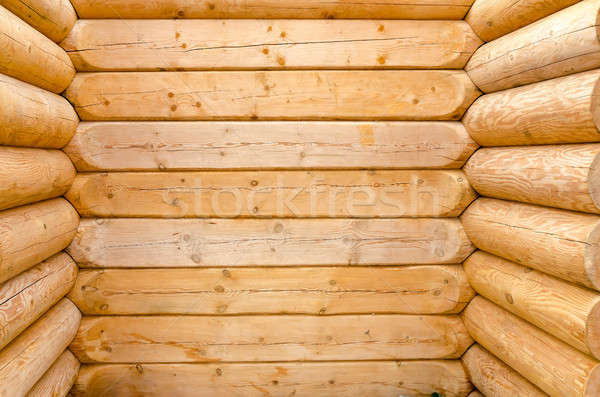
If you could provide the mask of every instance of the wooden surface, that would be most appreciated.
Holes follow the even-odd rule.
[[[56,44],[5,8],[0,5],[0,73],[5,74],[55,93],[60,93],[68,86],[75,74],[75,70],[69,56]]]
[[[80,20],[61,46],[67,51],[78,71],[154,71],[177,70],[288,69],[462,69],[481,41],[465,21],[347,20],[179,20]]]
[[[576,145],[550,145],[517,147],[483,148],[475,153],[469,160],[464,169],[469,181],[480,195],[491,197],[591,213],[600,213],[600,177],[598,169],[600,165],[600,144],[580,144]]]
[[[460,168],[477,147],[460,122],[252,122],[82,122],[74,137],[64,149],[79,171],[141,171],[218,169],[269,169],[430,168]]]
[[[356,217],[457,217],[477,196],[460,170],[434,171],[373,171],[317,171],[205,172],[139,173],[107,173],[78,175],[70,189],[65,195],[83,217],[158,217],[162,218],[199,217],[313,217],[321,218]]]
[[[465,69],[475,84],[484,92],[492,92],[559,77],[600,67],[600,43],[597,30],[600,7],[600,0],[585,0],[493,41],[478,49],[470,60]]]
[[[82,363],[168,363],[191,362],[290,361],[386,360],[411,359],[458,358],[473,342],[458,316],[376,315],[318,316],[143,316],[85,317],[70,348]]]
[[[55,42],[59,42],[65,38],[77,20],[77,16],[74,9],[69,0],[0,0],[0,4],[43,34]]]
[[[475,390],[471,392],[468,396],[469,397],[486,397],[482,395],[479,391]]]
[[[600,135],[596,126],[600,124],[600,107],[596,90],[600,71],[596,70],[550,80],[483,96],[473,104],[465,115],[463,122],[474,140],[483,146],[504,146],[567,143],[596,142],[600,140]]]
[[[6,209],[63,195],[69,188],[75,177],[76,172],[68,157],[63,152],[56,150],[24,148],[0,147],[0,209]]]
[[[600,359],[600,325],[598,321],[600,310],[600,294],[571,284],[526,267],[521,266],[479,250],[469,257],[463,264],[471,285],[481,295],[565,342],[583,352]]]
[[[543,397],[548,395],[532,384],[515,371],[513,369],[491,354],[478,344],[473,344],[463,356],[462,361],[470,380],[485,396],[492,397],[514,396],[527,397]]]
[[[436,392],[446,397],[465,397],[472,388],[459,361],[453,360],[428,360],[424,361],[396,361],[301,363],[177,364],[83,365],[72,392],[75,397],[90,396],[125,396],[135,393],[150,397],[176,395],[180,397],[281,396],[329,396],[352,397],[361,396],[384,397],[401,395],[415,397],[430,396]]]
[[[600,275],[598,269],[598,246],[600,217],[592,215],[486,198],[480,198],[473,203],[461,217],[462,224],[470,239],[476,247],[488,252],[520,264],[590,288],[600,289]]]
[[[349,1],[345,0],[336,0],[328,2],[321,0],[250,0],[242,2],[235,0],[214,0],[209,5],[192,0],[107,0],[100,2],[92,2],[88,0],[73,0],[72,2],[80,18],[159,19],[185,18],[234,19],[288,18],[295,19],[376,19],[380,18],[393,19],[463,19],[474,0],[382,0],[375,2],[368,0]]]
[[[69,102],[62,97],[39,88],[4,75],[0,74],[0,144],[5,145],[53,148],[60,148],[66,145],[74,134],[78,124],[78,117]]]
[[[79,230],[68,251],[81,267],[206,267],[304,265],[449,264],[460,263],[474,250],[457,219],[375,219],[363,220],[341,219],[281,219],[277,220],[259,219],[193,219],[82,219]]]
[[[509,0],[476,0],[466,17],[466,21],[469,23],[480,38],[488,42],[498,38],[549,15],[578,2],[580,0],[523,0],[516,2]]]
[[[0,285],[0,350],[42,315],[51,307],[68,293],[75,283],[77,275],[77,266],[71,258],[65,253],[59,253],[31,269],[19,275]]]
[[[22,396],[26,394],[53,364],[57,358],[61,355],[76,333],[81,316],[76,307],[67,299],[63,299],[58,303],[10,344],[0,351],[0,396]]]
[[[66,91],[66,96],[83,120],[244,120],[375,120],[457,120],[480,93],[463,71],[272,71],[170,72],[137,72],[79,73]]]
[[[393,313],[424,314],[459,313],[474,295],[460,266],[456,265],[419,266],[397,267],[258,268],[174,269],[122,269],[82,270],[69,297],[85,315],[157,314],[314,314]]]
[[[55,254],[68,246],[75,235],[79,221],[79,216],[73,207],[64,198],[57,198],[0,212],[0,283],[4,282]]]
[[[576,397],[583,396],[587,397],[596,396],[600,393],[600,369],[599,362],[573,348],[481,297],[476,297],[467,307],[463,313],[462,317],[469,332],[477,342],[541,389],[552,396]]]
[[[25,397],[62,397],[66,396],[76,380],[80,368],[80,364],[76,357],[67,349],[54,363],[46,372],[43,376],[29,391]]]

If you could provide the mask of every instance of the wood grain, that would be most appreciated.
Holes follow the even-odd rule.
[[[462,224],[471,241],[478,248],[517,263],[590,288],[600,289],[600,273],[597,268],[600,261],[598,257],[600,216],[592,215],[486,198],[480,198],[473,203],[461,217]]]
[[[447,397],[465,397],[472,388],[459,361],[453,360],[426,360],[422,361],[391,361],[306,363],[247,363],[231,364],[225,363],[207,364],[131,364],[83,365],[72,392],[75,397],[90,396],[128,396],[134,393],[150,397],[174,395],[181,397],[219,397],[242,396],[254,397],[269,396],[334,396],[345,397],[368,396],[376,397],[397,396],[431,396],[434,392]]]
[[[351,217],[361,218],[398,217],[457,217],[477,196],[460,170],[436,171],[374,171],[306,171],[216,172],[123,173],[79,174],[65,196],[83,217],[158,217],[162,218],[225,217],[295,217],[328,218]]]
[[[187,20],[112,20],[79,20],[65,41],[60,45],[66,50],[78,71],[141,71],[196,70],[317,69],[462,69],[481,41],[465,21],[347,20]]]
[[[54,363],[46,372],[42,377],[29,391],[25,397],[63,397],[67,396],[77,377],[80,368],[80,364],[76,357],[67,349]]]
[[[576,74],[482,96],[471,106],[462,121],[473,139],[483,146],[505,146],[595,142],[600,141],[600,135],[597,127],[600,123],[600,106],[598,102],[598,82],[600,70]]]
[[[462,317],[469,332],[477,342],[545,392],[552,396],[564,397],[597,396],[600,391],[600,369],[599,362],[544,332],[532,325],[481,297],[476,297],[467,307],[463,313]]]
[[[78,117],[70,103],[63,97],[7,76],[0,74],[0,144],[5,145],[50,148],[60,148],[66,145],[74,134],[78,124]]]
[[[40,264],[0,285],[0,349],[4,347],[57,302],[66,295],[75,283],[77,275],[77,266],[71,258],[64,252],[53,256]]]
[[[75,74],[75,69],[69,57],[62,48],[5,8],[0,5],[0,73],[5,74],[55,93],[60,93],[68,86]]]
[[[206,267],[307,265],[456,264],[464,259],[474,250],[457,219],[378,219],[362,220],[340,219],[236,219],[82,219],[77,236],[67,250],[81,267]]]
[[[0,352],[0,396],[23,396],[28,392],[52,365],[63,352],[75,335],[82,316],[75,306],[67,299],[63,299]]]
[[[84,317],[77,334],[70,348],[82,363],[129,363],[227,362],[280,361],[325,361],[350,360],[459,358],[473,342],[458,316],[364,315],[332,316],[279,316],[118,316]]]
[[[0,210],[14,207],[60,196],[67,192],[75,178],[76,172],[68,157],[63,152],[56,150],[8,147],[0,147]]]
[[[521,266],[479,250],[469,257],[463,264],[471,285],[481,295],[579,350],[596,358],[600,357],[600,343],[598,339],[600,325],[597,320],[600,309],[600,294],[571,284],[526,267]]]
[[[491,397],[516,396],[523,397],[544,397],[548,395],[532,384],[513,369],[491,354],[478,344],[473,344],[462,357],[462,362],[465,367],[467,373],[470,381],[486,396]]]
[[[480,38],[488,42],[496,39],[529,24],[571,5],[578,3],[579,0],[523,0],[516,2],[509,0],[476,0],[466,16],[466,21],[469,23]]]
[[[57,198],[0,212],[0,283],[4,282],[66,248],[75,236],[79,222],[79,216],[73,207],[64,198]]]
[[[467,107],[481,94],[463,71],[260,71],[182,72],[135,72],[79,73],[65,93],[82,120],[337,120],[459,120]]]
[[[375,2],[368,0],[336,0],[332,1],[314,0],[249,0],[242,2],[235,0],[215,0],[207,4],[191,0],[106,0],[99,2],[91,2],[87,0],[72,0],[73,5],[81,18],[158,19],[187,18],[228,19],[270,19],[274,18],[307,19],[450,19],[463,19],[474,0],[382,0]]]
[[[89,315],[176,314],[321,314],[389,313],[424,314],[459,313],[474,295],[460,265],[425,265],[404,267],[336,267],[318,268],[302,267],[290,268],[142,269],[122,269],[82,270],[69,297],[83,313]]]
[[[24,21],[55,42],[60,42],[65,38],[74,25],[77,19],[77,15],[70,1],[68,0],[0,0],[0,4]]]
[[[256,169],[277,169],[436,168],[460,168],[477,147],[460,122],[247,122],[82,122],[70,143],[64,149],[74,163],[78,171],[165,171]]]
[[[600,168],[600,144],[579,144],[575,145],[551,145],[520,147],[484,148],[476,152],[469,160],[464,169],[469,181],[480,195],[485,196],[591,213],[600,213],[600,179],[598,168]]]

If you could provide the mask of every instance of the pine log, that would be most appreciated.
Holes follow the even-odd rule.
[[[76,357],[68,350],[65,351],[54,363],[26,395],[26,397],[66,397],[78,376],[80,364]]]
[[[0,4],[4,7],[36,29],[50,39],[57,43],[63,40],[72,29],[77,19],[77,15],[70,1],[68,0],[0,0]]]
[[[590,288],[600,289],[600,217],[592,215],[486,198],[480,198],[473,203],[461,217],[462,223],[469,238],[477,248],[520,264]]]
[[[478,343],[530,381],[551,396],[564,397],[591,397],[600,395],[600,363],[505,310],[481,297],[476,297],[467,307],[463,313],[462,317],[469,332]]]

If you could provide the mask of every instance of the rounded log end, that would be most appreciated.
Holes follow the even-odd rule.
[[[592,114],[592,118],[595,125],[599,133],[599,140],[600,138],[600,78],[597,78],[594,84],[594,89],[593,87],[591,98],[591,106],[590,110]],[[597,27],[597,33],[600,27]]]
[[[596,397],[600,395],[600,362],[591,370],[586,381],[585,388],[583,396],[586,397]]]
[[[594,227],[588,237],[584,253],[584,264],[587,281],[586,286],[600,291],[600,221]]]
[[[589,193],[592,199],[594,205],[600,212],[600,153],[596,154],[591,164],[589,173],[588,174],[588,185]]]
[[[597,359],[600,359],[600,298],[595,303],[588,316],[586,320],[585,341],[586,345],[589,349],[591,354]],[[596,395],[600,395],[600,391],[599,393]]]

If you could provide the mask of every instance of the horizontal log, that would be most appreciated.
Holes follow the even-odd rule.
[[[469,181],[480,195],[485,196],[591,213],[600,213],[600,144],[579,144],[577,145],[551,145],[520,147],[484,148],[476,152],[469,160],[464,168]]]
[[[75,178],[76,171],[68,157],[63,152],[56,150],[8,147],[0,147],[0,210],[14,207],[60,196],[68,190]]]
[[[469,348],[462,358],[462,362],[465,367],[467,373],[470,381],[487,396],[509,396],[532,397],[544,397],[548,395],[524,378],[510,367],[495,357],[477,343]]]
[[[457,217],[477,196],[460,170],[420,171],[312,171],[188,172],[154,173],[110,173],[78,175],[69,191],[65,195],[83,217],[158,217],[162,218],[197,217],[386,217]]]
[[[507,310],[537,326],[541,329],[587,354],[600,358],[600,294],[574,285],[481,251],[478,251],[469,257],[464,264],[469,281],[478,293]]]
[[[79,73],[66,91],[66,96],[83,120],[296,120],[459,120],[467,107],[481,94],[463,71],[269,71],[173,72],[135,72]]]
[[[559,78],[482,96],[471,106],[463,119],[464,124],[474,140],[483,146],[505,146],[597,142],[600,136],[597,127],[600,123],[599,85],[600,69]]]
[[[66,248],[75,236],[79,222],[79,216],[73,207],[64,198],[58,198],[51,200],[45,201],[0,212],[0,283],[4,282]]]
[[[516,3],[510,0],[476,0],[470,9],[465,19],[469,23],[480,38],[487,42],[494,40],[509,33],[578,2],[580,0],[523,0]]]
[[[77,15],[70,1],[66,0],[0,0],[1,5],[26,22],[40,32],[55,42],[59,42],[63,40],[73,27],[77,19]]]
[[[460,122],[252,122],[82,122],[74,137],[64,149],[79,171],[131,171],[184,170],[271,169],[426,168],[460,168],[477,147]]]
[[[55,361],[64,351],[75,335],[82,316],[75,306],[67,299],[63,299],[0,352],[0,396],[23,396],[28,392],[52,365]]]
[[[175,395],[182,397],[213,396],[224,397],[235,395],[252,397],[289,395],[308,396],[334,396],[344,397],[367,396],[379,397],[388,396],[429,396],[436,393],[448,397],[465,397],[472,388],[459,361],[453,360],[397,361],[399,362],[381,361],[364,362],[292,363],[266,363],[172,364],[131,364],[83,365],[72,391],[74,397],[127,395],[133,390],[142,395],[152,397]]]
[[[0,145],[54,148],[60,148],[66,145],[74,134],[78,124],[78,117],[73,108],[65,98],[47,91],[4,75],[0,74]]]
[[[70,348],[82,363],[131,363],[278,361],[326,361],[455,358],[460,357],[473,341],[468,334],[458,316],[375,315],[319,316],[276,316],[118,316],[84,317]]]
[[[66,295],[75,283],[78,267],[66,253],[59,253],[31,269],[19,275],[0,285],[0,349],[4,347],[57,302]]]
[[[45,397],[49,396],[56,397],[64,397],[68,394],[78,375],[80,364],[76,357],[67,349],[54,363],[46,372],[43,376],[26,395],[26,397]]]
[[[534,23],[497,39],[479,48],[470,59],[465,69],[475,84],[484,92],[493,92],[589,70],[600,67],[600,49],[599,24],[600,0],[584,0]]]
[[[376,219],[362,220],[340,219],[166,219],[82,219],[78,233],[68,250],[80,267],[227,267],[235,266],[324,265],[447,264],[461,263],[474,249],[457,219]]]
[[[173,314],[195,314],[199,315],[222,314],[314,314],[395,313],[422,314],[459,313],[473,297],[473,292],[468,283],[460,265],[424,265],[411,267],[329,267],[325,268],[305,267],[296,268],[178,269],[120,269],[82,270],[69,297],[84,314],[92,315]]]
[[[0,73],[5,74],[55,93],[60,93],[69,85],[75,74],[75,69],[69,57],[62,48],[5,8],[0,5]]]
[[[462,317],[469,332],[478,343],[530,381],[551,396],[570,397],[590,397],[600,395],[600,363],[505,310],[481,297],[476,297],[467,307],[463,313]]]
[[[78,71],[129,71],[270,69],[462,69],[481,41],[465,21],[349,20],[277,20],[273,21],[257,19],[241,20],[132,20],[113,19],[109,20],[80,20],[61,46],[66,50]]]
[[[237,19],[289,19],[440,19],[463,19],[474,0],[382,0],[375,2],[368,0],[360,0],[349,2],[342,0],[327,2],[320,0],[247,0],[243,2],[236,0],[214,0],[208,5],[192,0],[105,0],[101,2],[91,2],[87,0],[71,0],[80,18],[133,19],[170,19],[174,18]]]
[[[486,198],[479,198],[462,215],[461,220],[467,234],[476,247],[493,254],[523,265],[590,288],[600,289],[600,249],[600,217],[592,215]]]

